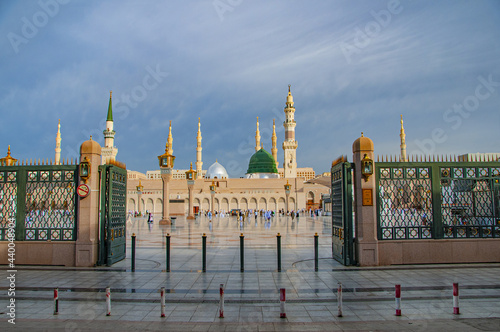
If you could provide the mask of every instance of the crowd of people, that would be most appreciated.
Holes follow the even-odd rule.
[[[277,214],[281,217],[284,216],[290,216],[292,220],[301,216],[309,215],[312,217],[317,216],[321,216],[322,210],[320,209],[311,209],[307,210],[305,209],[286,211],[281,209],[276,212],[273,210],[263,210],[265,209],[257,210],[250,209],[244,210],[238,209],[234,209],[228,212],[224,210],[219,211],[215,210],[214,211],[208,210],[200,210],[198,215],[202,215],[206,217],[211,221],[214,218],[225,218],[232,215],[237,216],[239,221],[244,221],[249,218],[254,218],[256,221],[258,217],[264,218],[267,222]],[[129,211],[128,214],[132,217],[147,217],[148,224],[154,222],[153,214],[148,211],[144,213],[136,211]]]

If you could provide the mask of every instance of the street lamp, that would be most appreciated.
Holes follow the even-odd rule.
[[[193,190],[196,176],[197,172],[192,169],[192,161],[190,165],[190,170],[185,172],[187,181],[189,197],[188,210],[188,214],[187,219],[191,220],[196,218],[195,217],[193,211],[193,198],[194,200],[193,194]]]
[[[289,198],[291,185],[289,183],[287,179],[287,183],[284,185],[286,197],[286,210],[288,214],[289,208]]]
[[[143,192],[143,188],[144,188],[141,184],[141,180],[139,180],[139,184],[136,188],[138,196],[138,208],[139,216],[142,216],[140,207],[142,194]]]
[[[172,170],[174,166],[175,157],[168,152],[169,148],[168,141],[166,144],[165,153],[159,156],[158,155],[159,164],[161,172],[161,176],[163,183],[163,214],[162,218],[158,224],[170,224],[171,222],[169,215],[169,183],[172,177]]]
[[[361,172],[365,179],[365,182],[367,182],[369,178],[373,173],[373,160],[368,157],[366,153],[361,161]]]

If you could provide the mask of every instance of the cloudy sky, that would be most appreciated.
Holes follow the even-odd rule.
[[[363,132],[374,141],[376,154],[398,154],[400,114],[404,116],[408,150],[412,154],[460,154],[472,152],[499,152],[500,63],[500,1],[347,1],[317,0],[313,1],[215,0],[185,1],[91,1],[64,0],[16,1],[1,0],[0,5],[0,154],[4,156],[10,143],[14,158],[53,158],[58,118],[62,126],[62,158],[77,158],[80,144],[91,136],[102,145],[110,89],[113,93],[115,144],[119,150],[117,159],[126,163],[128,169],[142,171],[157,169],[157,156],[163,153],[171,119],[177,168],[188,168],[196,159],[196,137],[198,116],[202,125],[204,170],[217,160],[225,166],[232,177],[243,176],[254,148],[255,122],[258,115],[264,148],[270,152],[272,120],[276,118],[279,146],[284,138],[283,119],[288,83],[292,86],[295,110],[298,167],[312,166],[317,173],[327,171],[332,160],[343,154],[352,155],[352,142]],[[283,153],[280,147],[277,160],[282,164]]]

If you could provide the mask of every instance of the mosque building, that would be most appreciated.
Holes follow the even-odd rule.
[[[316,209],[321,207],[321,195],[329,193],[329,186],[306,182],[316,176],[313,168],[298,168],[296,156],[298,144],[295,138],[295,131],[296,123],[294,119],[295,107],[289,85],[288,93],[284,110],[285,116],[284,126],[285,130],[285,138],[282,146],[284,154],[283,168],[278,168],[279,164],[277,160],[277,139],[274,119],[271,154],[263,148],[260,139],[259,121],[257,121],[255,153],[251,156],[245,176],[241,178],[229,178],[227,171],[217,160],[207,170],[203,170],[201,123],[199,118],[198,125],[196,155],[196,177],[194,187],[194,212],[211,210],[228,212],[235,209],[246,210],[285,210]],[[162,196],[163,190],[160,170],[147,171],[146,174],[128,169],[127,196],[127,210],[133,211],[161,213],[163,206]],[[186,170],[174,170],[172,172],[172,180],[169,185],[170,190],[169,207],[171,215],[184,215],[188,213],[188,188],[186,178]],[[170,122],[167,144],[168,153],[173,154],[173,146],[172,127]],[[290,185],[290,191],[288,195],[285,191],[285,185]],[[210,190],[211,184],[216,188],[215,193]],[[107,122],[108,131],[112,131],[112,127]]]

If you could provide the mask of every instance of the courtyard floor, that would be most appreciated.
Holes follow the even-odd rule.
[[[500,264],[424,265],[362,268],[343,266],[331,258],[331,217],[275,217],[269,223],[259,217],[240,222],[234,217],[188,220],[180,216],[170,225],[158,225],[159,216],[155,216],[155,222],[149,225],[144,218],[128,218],[127,223],[127,258],[110,267],[78,268],[43,266],[16,266],[16,325],[8,324],[7,307],[10,299],[7,266],[1,266],[0,293],[0,327],[2,331],[19,329],[76,331],[101,330],[244,331],[322,331],[326,330],[493,331],[500,331]],[[402,317],[395,316],[394,284],[402,284]],[[460,287],[460,315],[453,315],[452,285],[456,281]],[[280,318],[279,288],[286,288],[286,318]],[[136,236],[136,270],[132,273],[130,238],[134,232]],[[282,271],[277,272],[277,232],[282,236]],[[166,272],[166,234],[171,238],[171,272]],[[343,289],[343,317],[338,317],[337,286],[341,282]],[[319,240],[319,271],[314,270],[314,236],[317,232]],[[206,272],[202,272],[202,236],[205,232],[207,237]],[[166,290],[165,318],[160,317],[160,290],[163,286]],[[219,318],[219,288],[224,285],[224,318]],[[240,234],[244,234],[244,272],[240,272]],[[59,315],[54,315],[53,288],[59,288]],[[106,316],[106,287],[111,287],[111,316]]]

